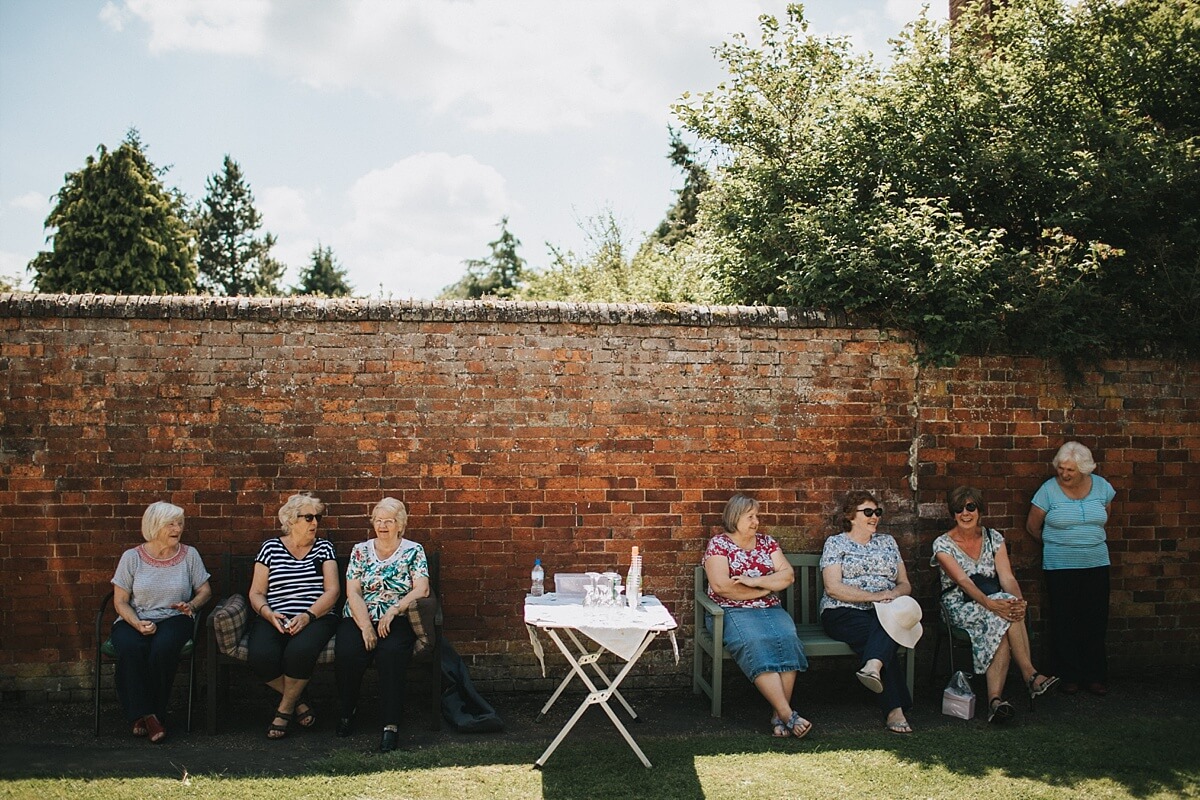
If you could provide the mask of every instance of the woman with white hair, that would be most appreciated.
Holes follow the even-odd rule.
[[[376,505],[370,516],[375,537],[354,546],[346,574],[347,598],[336,641],[335,669],[341,713],[336,732],[339,737],[352,734],[362,680],[369,665],[374,661],[378,671],[379,704],[383,727],[379,749],[383,752],[395,750],[398,744],[398,729],[402,718],[405,675],[417,639],[407,614],[419,599],[429,596],[430,590],[428,563],[422,545],[404,538],[408,516],[403,502],[387,496]]]
[[[142,535],[146,543],[123,553],[113,578],[114,606],[119,618],[114,624],[111,639],[118,653],[115,675],[118,695],[135,736],[148,737],[151,742],[159,743],[167,736],[163,722],[173,680],[183,647],[194,633],[194,613],[211,599],[210,577],[197,550],[181,543],[184,524],[184,509],[166,502],[155,502],[142,514]]]
[[[284,534],[264,542],[255,560],[249,602],[256,617],[251,627],[248,645],[248,663],[259,678],[281,695],[266,736],[272,740],[286,737],[291,721],[306,729],[316,722],[315,711],[303,695],[318,658],[336,631],[337,617],[332,612],[340,594],[338,571],[334,546],[329,540],[315,536],[325,508],[320,500],[308,494],[291,495],[277,513]]]
[[[1044,482],[1034,496],[1026,524],[1029,534],[1043,543],[1043,565],[1048,595],[1052,655],[1065,693],[1075,693],[1082,686],[1100,697],[1107,694],[1106,636],[1108,621],[1110,582],[1110,562],[1105,528],[1115,491],[1109,482],[1094,472],[1096,465],[1089,448],[1072,440],[1062,446],[1053,459],[1056,476]]]

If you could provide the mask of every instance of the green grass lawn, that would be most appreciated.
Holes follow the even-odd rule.
[[[734,736],[645,737],[640,743],[655,767],[645,770],[622,741],[572,741],[569,737],[540,772],[530,767],[546,744],[501,744],[480,740],[383,755],[338,751],[314,763],[309,771],[293,777],[253,777],[200,774],[177,778],[23,779],[0,782],[0,798],[238,798],[272,800],[352,798],[449,798],[453,800],[484,798],[598,798],[695,798],[749,800],[772,798],[961,798],[972,800],[999,798],[1200,798],[1200,723],[1183,715],[1125,719],[1118,725],[1090,724],[1077,718],[1009,728],[939,727],[904,738],[878,730],[816,733],[806,740],[775,740],[766,735]]]

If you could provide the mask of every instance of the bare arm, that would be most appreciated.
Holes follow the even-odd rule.
[[[195,592],[191,600],[173,604],[173,608],[190,617],[194,616],[196,610],[203,607],[211,599],[212,591],[209,582],[205,581]]]
[[[152,621],[142,620],[138,617],[130,602],[131,596],[128,590],[114,584],[114,594],[113,603],[118,616],[135,630],[144,635],[152,635],[156,630],[156,625]]]
[[[313,603],[307,611],[314,617],[319,618],[332,609],[340,593],[337,564],[336,560],[327,560],[322,563],[323,592]],[[307,614],[302,612],[288,621],[287,631],[293,635],[298,634],[314,620]]]
[[[1026,522],[1025,528],[1031,537],[1038,541],[1042,541],[1042,533],[1047,512],[1035,505],[1031,506]]]
[[[822,571],[825,592],[833,599],[850,603],[887,602],[901,596],[911,594],[911,589],[903,563],[901,561],[895,589],[878,592],[870,592],[843,583],[841,564],[836,563],[825,567]]]
[[[727,557],[714,555],[707,558],[704,564],[705,572],[710,586],[713,592],[729,600],[753,600],[767,596],[772,590],[743,584],[732,578],[729,573],[729,561]]]
[[[269,584],[269,568],[260,562],[254,563],[252,581],[248,596],[252,611],[270,623],[281,633],[286,633],[284,626],[286,617],[273,611],[267,603],[266,595]]]
[[[371,619],[362,594],[361,580],[356,578],[348,581],[346,589],[346,603],[351,612],[351,616],[355,623],[360,629],[366,650],[371,651],[375,648],[377,641],[376,631]]]
[[[377,626],[378,633],[382,637],[389,635],[391,623],[395,618],[404,614],[419,600],[429,596],[430,588],[428,577],[415,577],[413,589],[394,605],[381,617]]]

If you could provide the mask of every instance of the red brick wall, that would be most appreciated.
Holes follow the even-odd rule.
[[[446,631],[485,688],[525,686],[539,675],[519,618],[530,565],[540,555],[548,572],[626,568],[633,543],[644,549],[647,586],[677,612],[684,657],[678,669],[658,647],[642,678],[677,683],[688,676],[692,570],[729,494],[746,490],[764,502],[763,518],[788,550],[819,551],[835,496],[852,487],[877,491],[924,597],[932,596],[929,543],[945,526],[941,493],[957,482],[975,482],[988,492],[991,524],[1008,532],[1024,584],[1036,599],[1038,549],[1020,530],[1034,489],[1052,473],[1048,461],[1065,437],[1087,442],[1118,491],[1110,533],[1114,562],[1112,648],[1118,668],[1193,663],[1200,652],[1200,599],[1194,591],[1200,510],[1200,387],[1195,366],[1155,361],[1108,362],[1072,387],[1044,361],[1005,358],[969,359],[953,369],[917,369],[909,345],[890,334],[784,309],[0,295],[0,374],[6,398],[0,418],[0,690],[13,699],[82,692],[89,682],[95,611],[121,551],[138,543],[140,514],[149,502],[164,498],[188,510],[186,536],[216,574],[222,552],[251,553],[276,530],[275,511],[290,492],[312,491],[329,505],[323,531],[343,553],[368,534],[368,508],[383,495],[399,496],[410,509],[410,537],[442,552]]]

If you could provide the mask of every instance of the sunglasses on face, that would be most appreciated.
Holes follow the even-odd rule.
[[[962,507],[958,509],[953,512],[955,514],[963,513],[964,511],[969,512],[974,512],[978,510],[978,504],[974,502],[968,502]]]
[[[310,523],[314,521],[320,522],[322,518],[322,514],[317,513],[317,514],[308,513],[306,514],[301,514],[297,515],[297,520],[303,520]]]
[[[884,514],[884,510],[881,508],[858,508],[857,511],[863,513],[867,518],[874,516],[881,518]]]

